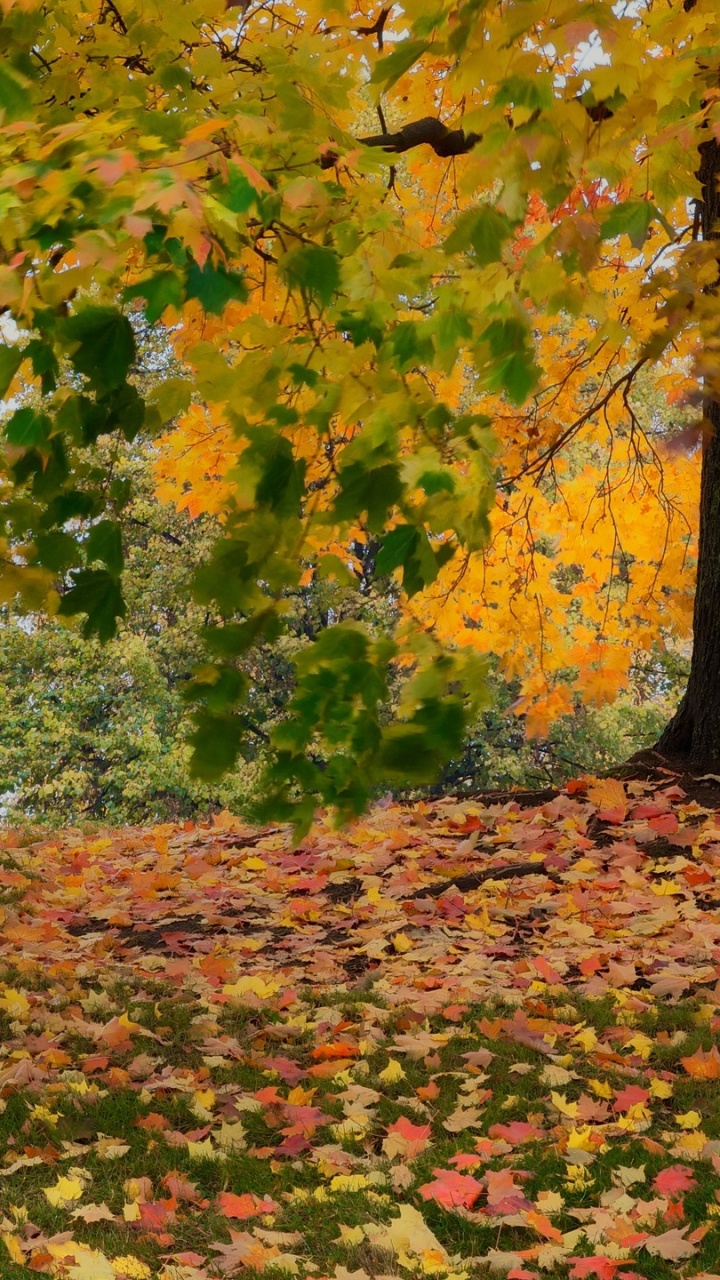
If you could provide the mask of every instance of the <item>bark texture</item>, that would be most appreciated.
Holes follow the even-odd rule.
[[[677,712],[656,745],[656,750],[669,758],[686,760],[690,764],[707,768],[720,763],[720,401],[711,398],[704,407],[707,429],[702,458],[699,546],[693,626],[693,651],[688,686]],[[718,191],[720,172],[720,145],[713,139],[701,144],[699,176],[702,184],[702,201],[700,223],[704,240],[720,238],[720,195]]]

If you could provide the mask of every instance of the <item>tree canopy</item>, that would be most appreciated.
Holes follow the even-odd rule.
[[[598,702],[624,685],[634,650],[689,633],[699,460],[696,437],[665,445],[699,398],[719,393],[713,164],[718,123],[716,12],[708,0],[673,4],[416,2],[387,7],[189,0],[166,9],[143,0],[60,0],[50,9],[31,0],[2,3],[0,293],[6,344],[0,351],[0,392],[7,398],[2,496],[4,598],[82,618],[85,635],[109,639],[124,616],[122,514],[130,494],[99,439],[160,438],[160,491],[191,510],[219,514],[223,533],[195,580],[196,599],[207,612],[207,652],[187,692],[195,708],[195,770],[205,780],[232,766],[247,730],[248,652],[282,633],[293,592],[312,579],[335,578],[362,588],[369,575],[398,577],[401,623],[386,637],[354,621],[326,627],[296,658],[294,694],[275,728],[265,786],[269,812],[306,826],[318,802],[355,814],[378,779],[426,782],[460,745],[484,691],[485,654],[496,653],[524,682],[521,708],[536,728],[569,708],[571,685]],[[179,368],[155,377],[137,361],[141,327],[163,328]],[[395,672],[408,673],[395,717],[384,714]]]

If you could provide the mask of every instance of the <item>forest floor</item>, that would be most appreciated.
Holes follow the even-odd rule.
[[[720,1271],[720,778],[691,779],[658,770],[626,781],[579,779],[558,794],[445,799],[405,806],[387,802],[345,832],[320,823],[295,851],[285,830],[253,831],[225,814],[212,824],[117,830],[94,836],[68,830],[39,840],[0,834],[0,1277],[13,1280],[44,1274],[76,1280],[197,1280],[234,1275],[369,1280],[493,1276],[665,1280]]]

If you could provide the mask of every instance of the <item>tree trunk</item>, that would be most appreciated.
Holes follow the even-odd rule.
[[[714,398],[706,401],[704,408],[706,432],[702,456],[699,546],[693,624],[693,649],[688,687],[677,711],[656,745],[656,750],[669,758],[707,769],[720,765],[720,401]],[[720,174],[720,145],[713,139],[701,144],[699,177],[702,184],[702,201],[700,218],[703,240],[720,238],[720,194],[717,187]]]

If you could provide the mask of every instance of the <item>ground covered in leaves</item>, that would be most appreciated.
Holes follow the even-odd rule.
[[[0,860],[0,1274],[4,1280],[47,1274],[72,1280],[196,1280],[237,1275],[342,1280],[499,1275],[644,1280],[720,1272],[720,827],[714,778],[689,792],[668,774],[647,782],[578,781],[550,801],[446,800],[407,807],[387,803],[345,833],[320,824],[297,850],[283,830],[258,833],[227,817],[208,827],[166,827],[32,840],[5,833]]]

